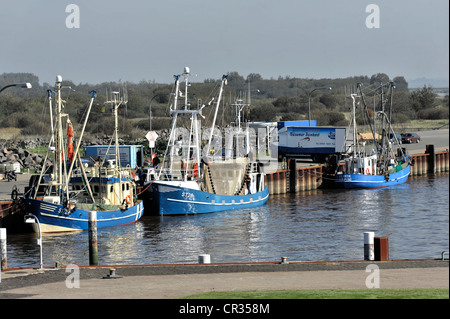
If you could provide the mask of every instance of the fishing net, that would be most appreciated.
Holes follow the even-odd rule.
[[[205,184],[208,192],[212,192],[221,195],[236,195],[242,188],[246,174],[247,158],[240,158],[225,161],[211,162],[206,166],[205,164]]]

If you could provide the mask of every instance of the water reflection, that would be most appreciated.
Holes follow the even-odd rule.
[[[199,254],[210,253],[212,262],[274,261],[285,255],[290,260],[361,260],[363,256],[363,232],[374,231],[376,236],[389,236],[390,259],[411,258],[437,258],[443,250],[448,250],[449,233],[448,228],[448,200],[449,184],[448,175],[427,178],[411,179],[407,183],[390,188],[370,190],[317,190],[298,194],[274,195],[264,207],[194,216],[145,216],[135,224],[98,230],[99,264],[143,264],[196,263]],[[57,260],[62,264],[89,264],[88,232],[56,235],[45,234],[43,242],[44,264],[51,267]],[[36,234],[8,235],[8,267],[35,266],[39,264],[39,248],[36,244]]]

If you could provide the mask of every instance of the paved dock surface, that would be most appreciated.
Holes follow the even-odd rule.
[[[116,275],[122,278],[104,279],[110,272],[110,267],[89,267],[50,269],[25,269],[7,270],[2,273],[2,281],[0,285],[0,299],[14,299],[18,298],[33,299],[144,299],[176,299],[203,292],[219,291],[312,289],[368,289],[366,281],[373,285],[372,276],[376,273],[369,267],[378,266],[380,288],[449,288],[449,260],[403,260],[401,261],[373,262],[358,261],[342,262],[294,262],[286,264],[274,263],[230,264],[210,264],[127,266],[114,266]],[[74,287],[76,274],[79,274],[79,288]]]
[[[0,179],[0,201],[7,201],[11,200],[11,196],[12,190],[14,186],[17,186],[20,192],[24,192],[24,191],[25,186],[28,186],[30,177],[33,174],[17,174],[17,180],[8,181],[4,179]]]

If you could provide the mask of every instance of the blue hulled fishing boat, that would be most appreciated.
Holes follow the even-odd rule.
[[[335,176],[335,186],[343,188],[378,188],[396,185],[406,182],[410,173],[410,158],[400,146],[401,141],[396,140],[392,143],[389,142],[388,133],[394,133],[390,124],[390,120],[385,111],[385,102],[383,99],[383,86],[381,86],[381,108],[378,112],[380,119],[380,134],[376,133],[374,128],[370,123],[369,113],[366,106],[360,84],[359,83],[360,97],[364,105],[364,113],[367,119],[372,132],[368,135],[374,143],[372,149],[367,149],[364,141],[359,141],[359,136],[364,136],[357,133],[356,118],[356,94],[350,95],[353,101],[352,122],[353,130],[349,130],[352,134],[352,143],[351,150],[346,158],[343,159],[343,171],[338,171]],[[392,108],[392,94],[394,87],[392,81],[389,85]],[[395,154],[392,147],[397,144],[397,151]],[[392,134],[396,138],[396,134]]]
[[[396,166],[391,168],[386,175],[373,175],[369,173],[365,174],[361,173],[347,173],[337,174],[335,182],[338,186],[345,188],[378,188],[391,186],[399,184],[406,182],[410,173],[410,165],[405,163]]]
[[[230,135],[228,146],[223,153],[221,143],[222,139],[213,139],[213,133],[216,129],[215,122],[224,87],[227,81],[227,76],[223,75],[217,99],[210,100],[217,102],[208,141],[201,155],[200,126],[199,118],[203,117],[202,110],[205,105],[196,110],[190,109],[187,96],[189,84],[188,79],[190,73],[189,68],[185,68],[183,75],[185,79],[185,89],[184,96],[180,89],[180,75],[175,76],[175,84],[174,101],[171,108],[172,122],[171,131],[163,162],[155,180],[146,185],[146,197],[150,199],[152,213],[162,215],[201,214],[236,209],[257,207],[265,204],[269,196],[268,188],[264,184],[264,173],[261,166],[252,159],[249,143],[249,133],[241,129],[240,122],[236,124]],[[188,119],[188,125],[177,127],[183,117]],[[184,107],[178,108],[178,102],[183,96],[185,101]],[[238,150],[233,151],[233,146],[238,146]]]
[[[153,192],[158,195],[154,197],[154,205],[159,208],[159,215],[187,214],[197,214],[224,211],[235,209],[252,208],[260,206],[267,202],[269,195],[268,188],[254,194],[240,195],[223,195],[215,194],[191,188],[187,188],[180,186],[157,182],[152,184]]]
[[[62,113],[61,85],[62,79],[58,75],[56,85],[57,92],[56,111],[56,121],[54,130],[51,122],[52,134],[46,159],[41,173],[25,194],[23,201],[27,213],[32,214],[38,218],[42,232],[60,232],[82,230],[88,229],[88,216],[90,211],[97,211],[97,228],[107,227],[127,224],[135,222],[143,215],[144,209],[142,201],[136,199],[135,183],[131,172],[121,168],[117,147],[117,110],[123,100],[114,99],[114,106],[116,121],[115,137],[116,141],[116,162],[100,163],[90,167],[82,162],[78,152],[81,140],[95,96],[95,90],[92,95],[83,126],[75,152],[73,148],[73,131],[67,114]],[[46,167],[48,155],[52,151],[54,156],[53,169]],[[67,141],[64,141],[63,125],[67,125]],[[51,97],[51,92],[49,90],[50,112],[52,112]],[[74,168],[77,160],[78,167]]]

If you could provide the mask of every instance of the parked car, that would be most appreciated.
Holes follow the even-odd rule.
[[[406,133],[402,134],[402,143],[419,143],[420,140],[420,136],[418,134],[414,133]]]
[[[402,135],[399,133],[389,133],[388,138],[389,136],[389,141],[392,143],[397,143],[397,140],[399,144],[402,144]]]

